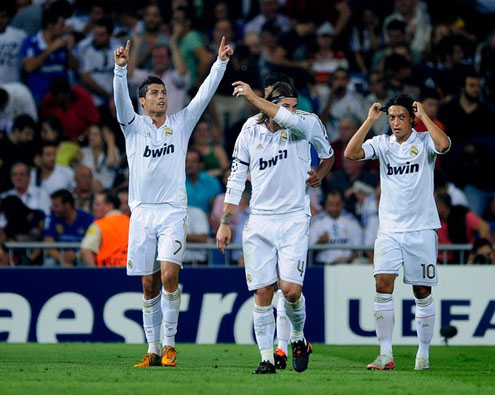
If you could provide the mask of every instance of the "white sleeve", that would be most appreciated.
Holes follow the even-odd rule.
[[[245,186],[248,175],[250,159],[248,143],[246,140],[246,133],[244,131],[245,124],[236,141],[233,153],[233,159],[231,169],[231,173],[228,179],[226,192],[224,202],[230,204],[238,205],[241,199]]]
[[[14,95],[14,100],[15,104],[14,105],[16,109],[22,109],[15,115],[25,114],[29,115],[34,121],[38,122],[38,115],[36,105],[33,97],[31,93],[27,87],[19,82],[19,86],[18,95]]]
[[[186,146],[196,124],[212,98],[225,72],[228,61],[221,61],[218,57],[212,66],[209,74],[200,87],[198,91],[187,107],[182,110],[179,114],[182,115],[184,124],[184,130],[181,134],[185,140]]]
[[[117,114],[117,119],[125,135],[129,126],[134,121],[136,116],[129,94],[127,82],[127,64],[124,68],[115,64],[113,84],[114,93],[114,97]]]
[[[39,209],[43,211],[47,217],[50,215],[51,205],[51,200],[48,194],[45,190],[41,189],[40,188],[39,205]]]
[[[315,118],[316,121],[312,130],[312,136],[310,142],[315,149],[320,159],[326,159],[330,158],[335,154],[328,140],[328,136],[325,127],[319,118],[319,117],[314,114],[310,114]]]
[[[312,136],[312,131],[316,121],[314,117],[309,114],[294,113],[283,107],[280,107],[274,117],[274,121],[279,124],[290,130],[293,134],[297,136],[305,139],[309,141]]]
[[[376,136],[371,139],[366,140],[363,144],[362,148],[365,154],[365,156],[362,160],[378,159],[379,148],[378,139],[381,136]]]

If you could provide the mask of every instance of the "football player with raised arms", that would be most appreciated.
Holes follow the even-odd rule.
[[[165,85],[158,77],[150,76],[139,87],[139,102],[146,116],[136,115],[129,97],[127,78],[127,65],[129,58],[130,42],[114,51],[115,65],[113,87],[118,120],[125,136],[127,157],[129,164],[129,205],[132,211],[130,226],[127,265],[127,275],[141,276],[143,291],[143,324],[148,345],[148,351],[137,367],[152,366],[176,366],[175,337],[177,330],[181,291],[178,287],[179,273],[184,255],[186,235],[187,198],[185,184],[185,160],[188,142],[194,127],[214,94],[224,74],[228,60],[233,53],[231,46],[226,44],[223,37],[218,52],[218,58],[214,63],[209,74],[188,106],[181,111],[170,116],[166,115],[168,98]],[[162,321],[164,329],[163,353],[160,346],[160,336]]]
[[[261,363],[253,373],[260,374],[275,373],[273,346],[275,323],[271,304],[277,280],[284,296],[286,313],[291,325],[292,363],[294,370],[301,372],[307,369],[312,346],[304,337],[304,325],[306,317],[305,302],[302,288],[306,266],[310,213],[309,187],[318,187],[334,162],[333,153],[320,120],[315,114],[300,111],[296,111],[297,95],[293,86],[285,82],[274,83],[268,90],[264,99],[255,94],[247,83],[239,81],[234,83],[234,95],[245,99],[260,110],[257,122],[247,121],[238,136],[233,155],[233,162],[225,198],[224,213],[217,235],[217,247],[222,251],[231,241],[230,219],[239,203],[249,171],[251,177],[252,195],[250,202],[251,215],[243,231],[243,248],[248,289],[254,292],[255,301],[253,315],[255,334],[261,356]],[[310,164],[310,143],[314,146],[321,160],[318,168],[312,172]]]
[[[380,355],[366,367],[370,370],[393,370],[395,366],[392,350],[392,337],[394,322],[394,305],[392,295],[394,288],[394,282],[401,266],[404,267],[404,283],[411,284],[416,304],[415,320],[419,346],[416,356],[415,370],[429,370],[429,349],[433,335],[435,312],[431,289],[438,282],[436,269],[437,249],[437,236],[435,230],[441,227],[434,199],[434,168],[437,155],[446,153],[450,147],[450,139],[427,115],[421,103],[414,101],[406,95],[399,95],[388,102],[384,107],[379,103],[374,103],[369,110],[368,117],[348,143],[344,154],[347,159],[354,160],[378,159],[380,163],[380,174],[381,196],[379,206],[379,227],[374,250],[374,273],[376,288],[374,311],[377,337],[380,345]],[[381,116],[382,112],[386,112],[392,135],[376,136],[365,142],[365,138],[372,126]],[[427,132],[419,133],[414,129],[415,115],[427,126]]]

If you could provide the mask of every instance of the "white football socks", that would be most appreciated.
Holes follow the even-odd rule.
[[[175,347],[175,336],[177,332],[178,320],[180,306],[181,292],[179,288],[173,292],[168,292],[162,287],[162,298],[161,307],[163,314],[164,336],[162,342],[163,347],[168,346]]]
[[[147,300],[143,298],[143,325],[147,342],[148,342],[148,353],[153,353],[159,355],[161,354],[160,349],[160,332],[162,320],[162,310],[160,305],[161,293],[155,297],[151,299]]]
[[[290,333],[290,322],[286,314],[285,305],[285,299],[282,290],[278,289],[277,292],[277,313],[276,324],[278,344],[277,348],[282,349],[287,355],[288,351],[288,344]]]
[[[374,315],[376,326],[376,332],[380,347],[380,355],[385,355],[391,357],[393,356],[392,347],[392,338],[394,323],[394,306],[392,294],[379,293],[377,292],[375,297],[374,308]]]
[[[272,306],[258,306],[255,302],[253,312],[253,319],[255,334],[261,356],[262,361],[268,361],[274,364],[273,347],[273,342],[275,331],[275,321]]]
[[[435,319],[435,307],[433,301],[432,294],[422,299],[415,299],[416,305],[415,320],[419,346],[417,355],[429,360],[429,349],[433,335]]]
[[[305,303],[305,299],[302,293],[300,297],[296,302],[290,302],[285,300],[286,313],[289,318],[291,326],[291,342],[296,342],[304,339],[304,328],[306,316]]]

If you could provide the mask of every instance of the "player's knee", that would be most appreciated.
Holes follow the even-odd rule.
[[[431,294],[431,287],[425,286],[413,286],[413,292],[414,296],[418,299],[423,299],[427,297]]]
[[[160,289],[159,282],[154,281],[154,277],[152,276],[143,276],[142,280],[143,294],[145,299],[147,300],[152,299],[158,295],[160,291]]]
[[[376,292],[383,293],[389,293],[389,294],[393,293],[394,285],[394,278],[393,278],[389,276],[385,276],[377,275],[375,278],[376,288]]]
[[[179,273],[174,270],[170,269],[166,269],[162,271],[162,282],[163,286],[167,292],[174,292],[178,287],[178,274]]]
[[[288,302],[293,303],[299,300],[302,291],[301,287],[296,284],[289,284],[291,285],[286,285],[282,290],[285,298]]]
[[[266,306],[270,304],[272,300],[274,292],[274,288],[273,286],[269,286],[269,287],[260,288],[255,291],[255,299],[257,304],[261,306]]]

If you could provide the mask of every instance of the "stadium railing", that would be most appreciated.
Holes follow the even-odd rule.
[[[76,250],[79,254],[80,243],[54,242],[56,243],[36,242],[6,242],[4,245],[8,251],[9,257],[9,264],[14,267],[15,263],[15,250],[24,250],[27,255],[32,249],[41,249],[43,254],[43,262],[47,262],[47,249],[58,248],[62,257],[65,249]],[[226,252],[224,256],[220,256],[215,243],[188,243],[187,250],[206,250],[208,266],[218,266],[219,263],[229,266],[233,264],[231,257],[232,252],[238,250],[242,250],[242,244],[231,244],[226,248]],[[308,255],[308,265],[313,265],[315,262],[315,254],[323,250],[346,250],[359,251],[359,256],[356,262],[370,263],[365,252],[373,250],[373,246],[361,245],[310,245]],[[450,245],[442,244],[438,246],[439,255],[443,257],[441,263],[448,264],[449,254],[458,254],[459,264],[465,264],[467,257],[473,245],[469,244],[456,244]],[[78,265],[82,266],[78,253]]]

